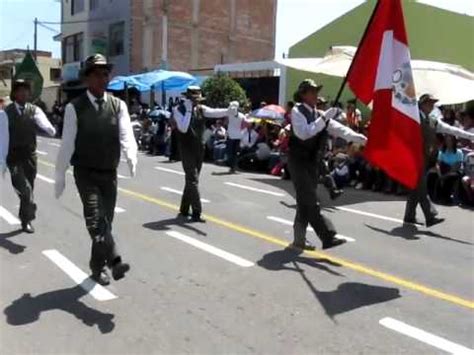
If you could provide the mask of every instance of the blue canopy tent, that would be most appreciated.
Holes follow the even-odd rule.
[[[196,83],[196,78],[190,74],[182,72],[161,70],[156,70],[151,72],[127,76],[118,76],[112,79],[108,85],[108,89],[118,91],[133,87],[142,92],[160,90],[168,91],[169,90],[173,90],[186,89],[188,86]]]

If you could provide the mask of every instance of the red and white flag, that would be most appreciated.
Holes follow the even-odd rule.
[[[367,143],[365,150],[365,157],[369,162],[385,171],[389,176],[410,188],[415,188],[422,173],[423,165],[422,144],[423,144],[418,107],[410,61],[411,60],[404,20],[401,0],[379,0],[376,8],[347,75],[347,81],[351,89],[358,98],[366,104],[373,103],[373,108]]]

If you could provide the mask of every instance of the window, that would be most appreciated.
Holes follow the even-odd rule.
[[[92,11],[98,8],[99,6],[99,1],[101,0],[90,0],[90,11]]]
[[[72,16],[83,11],[85,7],[84,0],[71,0],[71,16]]]
[[[59,68],[50,68],[50,81],[60,81],[61,79],[61,69]]]
[[[69,63],[83,60],[83,33],[79,33],[66,37],[63,41],[63,59],[64,63]]]
[[[109,56],[116,56],[124,54],[124,22],[121,22],[110,25],[109,30]]]

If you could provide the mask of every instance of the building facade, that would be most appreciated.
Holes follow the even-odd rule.
[[[114,75],[123,75],[148,71],[160,68],[193,72],[197,74],[212,72],[216,64],[273,59],[274,53],[277,0],[86,0],[62,0],[62,31],[58,39],[62,42],[65,79],[77,73],[81,62],[86,56],[96,52],[106,54],[115,65]]]
[[[14,67],[22,62],[28,50],[20,49],[12,49],[10,50],[0,51],[0,97],[10,96],[12,75],[14,75]],[[52,57],[52,53],[45,51],[37,51],[37,66],[43,78],[43,90],[48,89],[52,87],[56,87],[59,83],[61,79],[61,60]]]

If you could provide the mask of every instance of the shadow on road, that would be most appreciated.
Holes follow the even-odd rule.
[[[231,171],[225,171],[223,172],[212,172],[211,175],[214,176],[225,176],[238,175],[238,174],[230,172]]]
[[[473,245],[473,243],[466,241],[444,236],[430,231],[419,230],[416,225],[405,225],[388,230],[383,229],[369,225],[370,224],[365,223],[365,226],[375,231],[394,237],[398,237],[403,238],[407,240],[419,240],[420,238],[418,235],[426,236],[453,242],[468,245]]]
[[[259,266],[272,271],[280,271],[285,270],[297,272],[300,276],[324,309],[326,314],[332,319],[337,315],[363,307],[373,305],[390,301],[400,297],[400,293],[398,289],[353,282],[347,282],[340,284],[334,291],[319,291],[303,270],[300,265],[303,264],[319,269],[335,276],[345,276],[322,264],[328,264],[331,266],[340,267],[341,265],[326,259],[319,259],[301,256],[302,252],[287,247],[286,249],[269,253],[257,262]]]
[[[174,226],[178,226],[191,231],[201,236],[206,236],[208,234],[194,227],[192,222],[189,222],[179,218],[169,218],[171,219],[162,220],[154,222],[147,223],[142,226],[151,230],[160,231],[165,231],[172,230]]]
[[[404,197],[365,190],[357,190],[349,188],[345,190],[343,194],[336,200],[331,200],[325,188],[321,184],[318,187],[318,196],[323,207],[324,206],[339,206],[350,205],[364,202],[375,201],[403,201]],[[266,184],[282,190],[295,199],[295,192],[291,180],[286,180],[270,178],[261,178],[252,178],[253,181]],[[287,205],[288,208],[293,208],[293,205]],[[284,205],[281,201],[280,203]]]
[[[319,258],[320,259],[302,256],[303,252],[300,250],[289,248],[284,248],[286,249],[272,252],[264,255],[262,259],[257,262],[259,266],[272,271],[277,271],[286,270],[300,272],[305,272],[290,265],[296,262],[310,266],[329,273],[335,276],[344,276],[323,264],[327,264],[331,266],[339,267],[342,266],[327,259]]]
[[[112,332],[115,326],[113,321],[114,315],[109,313],[104,313],[89,307],[78,300],[87,293],[80,284],[74,287],[48,292],[33,297],[28,292],[18,299],[12,302],[9,306],[4,309],[4,314],[6,315],[8,324],[18,326],[32,323],[38,321],[42,312],[60,310],[71,314],[86,325],[91,327],[97,325],[100,332],[104,334]]]
[[[0,233],[0,247],[1,247],[7,250],[12,254],[19,254],[23,252],[26,248],[26,246],[22,245],[16,243],[11,241],[10,238],[12,238],[22,233],[22,229],[6,233]]]

